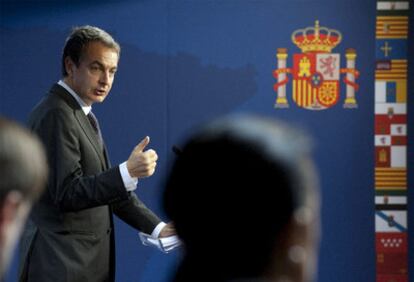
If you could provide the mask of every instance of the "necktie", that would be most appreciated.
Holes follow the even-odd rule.
[[[95,115],[94,115],[91,110],[87,116],[89,120],[89,121],[93,128],[95,132],[98,137],[98,139],[101,145],[103,144],[103,141],[101,132],[98,121]]]

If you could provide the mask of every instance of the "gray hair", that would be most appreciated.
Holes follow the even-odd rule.
[[[23,127],[16,123],[6,119],[0,116],[0,170],[2,175],[0,178],[0,205],[8,193],[12,191],[17,191],[21,193],[24,198],[30,201],[36,200],[40,195],[44,188],[47,178],[48,169],[45,152],[43,146],[37,137]]]
[[[80,60],[85,48],[92,42],[99,42],[108,47],[114,49],[120,56],[120,46],[113,38],[110,34],[103,30],[97,27],[87,25],[79,27],[74,27],[71,33],[66,40],[62,56],[62,75],[67,76],[68,74],[65,67],[65,61],[66,57],[70,57],[77,67],[79,66]]]

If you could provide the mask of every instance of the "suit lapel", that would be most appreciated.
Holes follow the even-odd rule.
[[[102,167],[106,169],[108,168],[107,157],[105,156],[104,149],[105,146],[100,144],[99,139],[94,130],[87,117],[78,103],[72,96],[71,94],[67,92],[64,88],[57,84],[52,87],[51,93],[55,93],[67,103],[74,111],[75,118],[79,124],[83,131],[94,148],[101,161]]]
[[[102,163],[103,167],[106,167],[106,163],[105,159],[104,152],[102,145],[100,144],[99,137],[97,136],[88,119],[82,110],[78,110],[74,112],[79,124],[88,138],[89,140],[92,144]]]

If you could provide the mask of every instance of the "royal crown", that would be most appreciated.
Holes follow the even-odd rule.
[[[303,29],[299,29],[293,32],[291,37],[293,43],[301,49],[303,53],[312,52],[330,52],[334,48],[341,42],[342,36],[340,32],[336,30],[325,27],[320,27],[317,19],[314,27],[307,27]]]

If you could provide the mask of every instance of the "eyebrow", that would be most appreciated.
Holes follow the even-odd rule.
[[[105,65],[103,64],[99,61],[96,60],[92,62],[88,65],[98,64],[100,67],[105,68]],[[117,69],[117,66],[113,67],[109,69]]]

